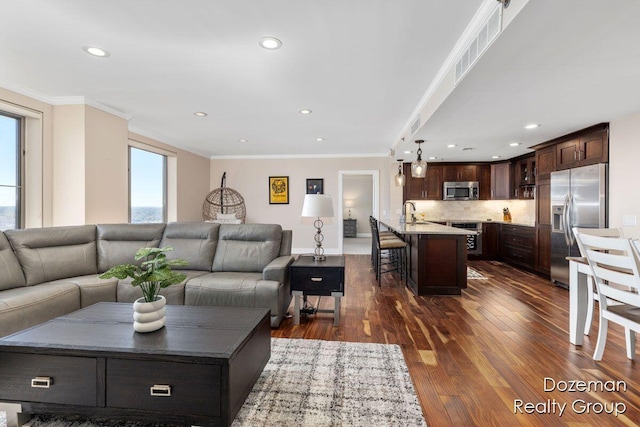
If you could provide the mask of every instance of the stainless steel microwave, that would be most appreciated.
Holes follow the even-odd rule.
[[[443,187],[443,200],[478,200],[479,196],[479,185],[478,181],[471,181],[467,182],[444,182]]]

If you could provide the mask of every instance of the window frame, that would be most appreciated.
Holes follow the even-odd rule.
[[[15,229],[23,229],[25,225],[25,145],[25,117],[2,110],[0,110],[0,116],[2,116],[17,120],[18,124],[16,132],[16,179],[16,186],[5,185],[0,182],[0,187],[9,188],[14,188],[17,200],[16,201],[16,225]]]
[[[161,156],[162,160],[162,222],[166,224],[168,216],[168,175],[167,171],[168,167],[168,155],[148,149],[141,148],[133,145],[128,145],[128,217],[128,221],[130,224],[132,220],[131,216],[132,212],[132,178],[131,173],[132,167],[131,163],[132,155],[132,149],[142,151]]]

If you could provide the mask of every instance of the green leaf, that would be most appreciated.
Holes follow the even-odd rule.
[[[145,247],[138,250],[135,255],[135,260],[142,260],[140,267],[129,264],[124,264],[116,266],[99,276],[101,278],[110,278],[115,277],[121,279],[132,278],[132,286],[140,287],[146,301],[154,301],[161,288],[163,288],[180,283],[186,279],[186,275],[173,272],[170,266],[184,266],[188,265],[188,261],[181,259],[167,260],[165,252],[174,250],[172,247],[167,246],[162,248]]]

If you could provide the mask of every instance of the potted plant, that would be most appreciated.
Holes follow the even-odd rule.
[[[167,260],[166,252],[174,249],[168,246],[161,248],[144,247],[138,250],[133,258],[138,261],[144,259],[140,265],[124,264],[114,266],[99,276],[103,279],[116,278],[121,280],[129,278],[133,279],[131,285],[141,287],[143,296],[134,302],[134,330],[141,332],[149,332],[162,328],[165,323],[165,311],[166,299],[159,293],[161,289],[181,282],[186,279],[186,275],[172,271],[170,266],[183,266],[189,264],[184,259]]]

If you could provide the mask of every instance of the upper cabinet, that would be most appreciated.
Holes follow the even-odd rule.
[[[551,172],[556,171],[556,147],[552,146],[550,147],[544,148],[536,151],[536,178],[538,183],[549,180]]]
[[[443,195],[442,193],[443,189],[442,185],[443,181],[443,167],[439,165],[428,164],[425,178],[413,178],[411,175],[411,163],[405,163],[402,168],[406,178],[405,186],[403,190],[403,200],[442,200]]]
[[[449,165],[444,165],[444,182],[459,181],[479,181],[478,174],[478,168],[476,165],[468,164],[453,164]]]
[[[502,163],[490,164],[491,176],[490,180],[491,186],[491,199],[498,200],[505,200],[510,198],[510,163],[506,162]]]
[[[511,164],[511,171],[512,189],[511,198],[520,199],[535,199],[536,168],[536,161],[534,153],[514,159]]]
[[[556,166],[557,170],[561,170],[594,164],[608,162],[608,128],[606,129],[599,129],[594,131],[557,144],[556,147]]]

